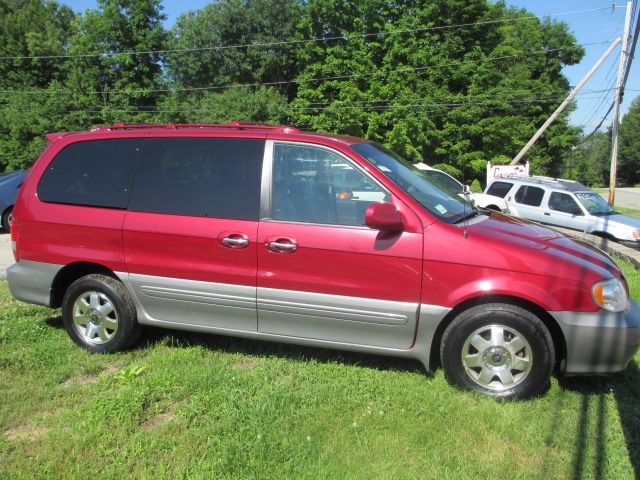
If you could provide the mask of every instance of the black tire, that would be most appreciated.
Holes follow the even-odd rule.
[[[8,233],[10,232],[10,221],[12,214],[13,207],[9,207],[3,212],[1,220],[1,227],[3,232]]]
[[[122,283],[111,277],[98,274],[93,274],[82,277],[71,284],[65,293],[62,303],[62,313],[64,325],[69,335],[76,344],[93,352],[100,353],[111,353],[127,349],[135,343],[141,333],[141,328],[137,321],[136,307],[129,293]]]
[[[549,331],[540,319],[529,311],[509,304],[492,303],[473,307],[460,313],[444,332],[440,347],[441,361],[446,378],[452,385],[501,399],[526,399],[545,392],[549,387],[555,359],[554,345]]]

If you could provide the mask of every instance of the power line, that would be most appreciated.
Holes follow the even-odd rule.
[[[385,76],[395,73],[401,73],[422,72],[438,68],[480,63],[545,54],[583,46],[607,44],[611,41],[605,41],[572,46],[537,50],[516,54],[491,57],[475,60],[469,60],[417,67],[405,67],[384,71],[380,70],[361,74],[340,75],[312,78],[300,78],[292,80],[267,82],[258,82],[243,84],[233,84],[218,86],[173,88],[133,90],[85,91],[76,90],[72,91],[56,91],[55,94],[77,95],[75,94],[97,95],[118,93],[128,95],[177,92],[198,91],[215,91],[236,88],[243,88],[265,86],[277,86],[293,84],[300,84],[316,82],[342,80],[380,76]],[[1,90],[0,94],[18,94],[41,95],[51,93],[46,90]]]
[[[351,100],[338,100],[322,102],[309,102],[304,104],[310,109],[315,109],[324,106],[341,106],[394,103],[400,100],[407,101],[445,100],[449,103],[463,100],[492,98],[499,97],[504,98],[506,95],[510,99],[515,99],[523,97],[532,97],[533,99],[562,98],[566,93],[565,89],[553,92],[535,92],[531,91],[525,92],[505,94],[504,92],[498,93],[476,94],[458,95],[452,94],[444,96],[421,96],[414,98],[393,98],[373,99]],[[583,90],[577,96],[585,97],[610,91],[616,89],[612,87],[607,89],[593,90]],[[157,105],[138,105],[138,109],[152,109],[157,107]],[[86,108],[102,109],[105,105],[91,105]],[[200,107],[193,107],[197,109]]]
[[[84,53],[79,54],[19,56],[0,56],[0,60],[24,60],[47,59],[95,58],[113,57],[123,55],[129,55],[133,56],[140,55],[187,53],[202,51],[250,48],[268,48],[279,46],[332,41],[347,41],[353,38],[365,38],[381,36],[454,29],[482,25],[496,24],[541,19],[536,15],[529,16],[455,24],[451,25],[444,25],[414,29],[408,29],[361,34],[351,34],[329,37],[317,37],[309,39],[230,45],[220,45],[205,47],[197,47],[191,48],[120,52]],[[602,11],[611,7],[600,7],[591,9],[554,13],[545,15],[544,17],[553,17]]]
[[[553,103],[564,98],[564,94],[552,96],[518,100],[519,99],[501,99],[497,102],[453,102],[431,103],[375,104],[367,104],[356,106],[345,106],[345,105],[334,107],[330,106],[322,107],[294,108],[288,108],[287,111],[304,111],[311,110],[315,111],[320,110],[328,111],[357,109],[373,111],[380,110],[391,110],[407,108],[425,109],[430,108],[438,109],[445,108],[453,109],[461,107],[469,107],[474,106],[502,108],[504,104],[515,105],[522,104]],[[175,113],[206,112],[211,110],[205,107],[184,107],[173,109],[141,108],[130,109],[126,108],[108,107],[102,109],[98,108],[93,110],[90,107],[86,109],[67,110],[71,112],[100,113],[112,112],[135,113]],[[26,109],[22,108],[14,110],[24,111]],[[470,98],[477,98],[475,95]]]

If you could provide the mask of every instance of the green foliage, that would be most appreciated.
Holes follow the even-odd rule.
[[[640,181],[640,97],[636,97],[632,103],[627,113],[623,118],[620,126],[619,147],[618,174],[618,183],[622,185],[629,186],[634,185]]]
[[[482,185],[478,179],[474,179],[471,183],[470,185],[470,189],[472,193],[482,193],[483,191]]]
[[[141,375],[148,367],[141,365],[133,365],[125,368],[117,372],[114,377],[118,382],[123,383],[129,383],[133,381]]]
[[[292,53],[296,45],[270,45],[278,42],[289,41],[295,37],[300,8],[296,0],[222,0],[206,5],[202,10],[190,12],[179,17],[171,33],[168,49],[196,49],[191,51],[169,54],[167,58],[167,71],[179,87],[195,87],[216,86],[232,84],[275,83],[289,80],[296,75],[295,57]],[[254,44],[260,46],[237,48],[247,44]]]
[[[452,164],[466,178],[482,178],[487,160],[500,155],[513,157],[568,92],[568,83],[561,73],[561,66],[578,62],[584,53],[563,23],[536,20],[478,24],[465,28],[424,30],[430,26],[460,24],[523,17],[527,12],[505,7],[503,3],[491,4],[485,1],[393,2],[385,0],[311,0],[305,8],[301,28],[303,37],[326,37],[328,41],[305,44],[300,53],[302,69],[297,98],[292,102],[295,121],[316,130],[326,130],[363,136],[382,143],[412,160]],[[563,156],[577,140],[577,130],[568,126],[566,112],[545,135],[528,156],[536,173],[554,174],[561,168]],[[408,31],[417,29],[416,33],[375,34],[379,31]],[[337,78],[320,82],[314,78]],[[345,40],[328,40],[340,36]]]
[[[154,121],[169,123],[219,123],[237,120],[242,121],[272,124],[288,123],[289,109],[286,97],[273,88],[262,87],[255,89],[251,89],[244,87],[236,87],[222,92],[210,92],[200,95],[191,95],[180,98],[174,94],[163,99],[159,106],[159,113],[155,116]]]
[[[441,370],[429,376],[414,361],[201,334],[155,330],[138,349],[111,355],[94,355],[76,346],[67,336],[60,317],[47,308],[21,303],[10,297],[5,280],[0,282],[0,331],[5,331],[0,352],[0,479],[86,479],[89,471],[98,479],[355,479],[521,479],[534,480],[591,478],[634,479],[640,465],[640,352],[624,372],[606,377],[570,379],[552,377],[550,391],[543,396],[526,402],[500,402],[448,386]],[[640,296],[640,276],[629,263],[622,264],[633,297]],[[140,374],[125,374],[126,381],[117,380],[121,372],[134,372],[141,365],[148,367]]]
[[[167,35],[161,22],[166,18],[161,12],[160,0],[99,0],[97,9],[87,11],[84,16],[76,18],[68,50],[71,55],[84,55],[88,53],[110,52],[106,55],[94,55],[75,57],[67,62],[68,74],[65,86],[70,92],[80,92],[74,97],[94,111],[106,122],[127,120],[132,121],[147,121],[160,97],[159,92],[164,85],[160,54],[148,52],[164,49]],[[132,55],[125,52],[141,52]]]
[[[611,144],[610,134],[599,131],[589,137],[581,140],[576,148],[567,156],[563,172],[561,176],[564,178],[573,179],[592,187],[601,187],[609,184],[609,179]]]
[[[99,0],[96,8],[75,16],[68,8],[47,0],[0,0],[0,56],[63,56],[54,58],[0,60],[0,108],[0,170],[28,167],[43,147],[43,132],[80,129],[116,122],[218,122],[234,120],[274,123],[294,123],[303,128],[356,135],[380,142],[411,160],[447,166],[442,168],[464,180],[483,179],[487,160],[511,159],[563,98],[569,88],[561,67],[578,62],[583,52],[563,22],[525,18],[529,13],[486,0],[417,2],[413,0],[221,0],[181,16],[171,31],[164,29],[161,0]],[[577,130],[568,126],[565,112],[528,154],[534,173],[559,174],[577,140]],[[621,164],[625,181],[633,181],[632,140]],[[461,28],[439,28],[459,24],[469,24]]]
[[[46,2],[39,0],[0,0],[0,55],[17,57],[40,56],[52,56],[64,54],[73,13],[69,8],[52,1]],[[1,59],[0,64],[0,89],[45,88],[53,80],[64,78],[65,72],[61,62],[56,59],[37,59],[17,58],[15,59]]]

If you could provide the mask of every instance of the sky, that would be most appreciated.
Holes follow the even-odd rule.
[[[613,9],[611,0],[506,0],[507,4],[527,10],[537,16],[549,16],[555,20],[565,22],[580,44],[585,45],[585,55],[580,64],[564,67],[564,73],[572,86],[577,85],[583,77],[607,49],[612,40],[623,35],[626,4],[625,0],[617,0]],[[576,98],[577,109],[571,113],[570,121],[574,125],[584,127],[585,133],[590,133],[600,122],[613,101],[615,82],[618,69],[620,47],[619,45],[584,87],[582,91]],[[170,28],[181,14],[191,10],[199,10],[212,0],[163,0],[164,12],[167,16],[166,26]],[[640,94],[640,67],[636,61],[632,65],[621,110],[621,115],[627,111],[632,100]],[[78,13],[96,6],[96,0],[58,0]],[[611,125],[613,114],[609,114],[602,127],[603,129]]]

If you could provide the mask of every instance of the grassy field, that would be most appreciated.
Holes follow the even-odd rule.
[[[410,361],[158,330],[148,330],[138,350],[110,356],[92,355],[73,345],[63,329],[58,312],[17,302],[9,296],[5,282],[0,282],[0,479],[85,478],[302,479],[402,479],[406,478],[445,479],[635,479],[640,473],[640,354],[624,373],[602,378],[554,379],[550,391],[543,397],[526,402],[501,403],[449,387],[440,371],[428,378],[420,365]],[[635,298],[640,298],[640,275],[629,265],[624,265]]]

